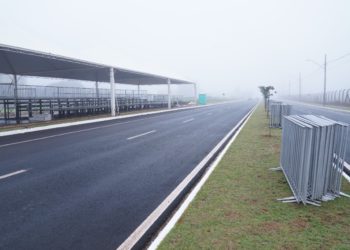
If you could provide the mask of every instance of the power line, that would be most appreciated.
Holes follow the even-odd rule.
[[[328,61],[328,64],[331,63],[338,61],[348,56],[350,56],[350,53],[348,53],[344,54],[344,55],[332,60]]]

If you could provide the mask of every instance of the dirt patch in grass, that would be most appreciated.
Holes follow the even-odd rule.
[[[322,207],[305,206],[298,204],[287,204],[276,201],[277,198],[287,197],[292,195],[288,185],[281,171],[269,171],[270,168],[279,166],[279,160],[281,137],[281,129],[272,129],[269,137],[268,121],[262,107],[259,107],[253,115],[189,207],[179,222],[162,243],[159,249],[350,249],[350,199],[342,197],[333,201],[322,203]],[[343,179],[343,192],[350,193],[350,184]]]

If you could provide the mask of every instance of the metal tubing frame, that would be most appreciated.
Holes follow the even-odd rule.
[[[169,79],[167,79],[168,93],[168,109],[171,109],[171,80]]]
[[[114,74],[114,70],[111,66],[110,71],[110,80],[111,96],[111,115],[112,117],[116,116],[116,112],[115,107],[116,107],[115,102],[115,83]]]

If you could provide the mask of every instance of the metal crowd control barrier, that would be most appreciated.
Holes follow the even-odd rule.
[[[283,116],[285,116],[290,115],[291,109],[291,105],[285,104],[284,104],[281,102],[271,102],[269,106],[269,124],[270,128],[282,128],[283,126]]]
[[[282,145],[280,159],[281,168],[286,178],[294,196],[281,199],[278,199],[284,202],[296,202],[306,204],[320,205],[320,201],[325,201],[332,200],[341,195],[348,196],[340,191],[346,148],[346,143],[350,125],[337,122],[322,116],[306,115],[293,115],[284,117],[284,126],[282,132]]]

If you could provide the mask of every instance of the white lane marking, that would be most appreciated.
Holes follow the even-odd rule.
[[[219,143],[215,146],[209,154],[205,156],[203,160],[187,175],[182,181],[161,203],[129,236],[117,249],[118,250],[131,249],[139,240],[145,233],[163,213],[168,207],[178,196],[194,177],[197,176],[198,172],[202,169],[215,153],[228,138],[231,134],[235,132],[238,127],[243,123],[244,119],[250,116],[255,110],[259,103],[255,107],[250,110],[237,124]]]
[[[44,137],[41,137],[33,139],[27,140],[11,143],[0,145],[0,148],[26,143],[36,141],[53,138],[67,135],[84,132],[90,131],[98,129],[111,127],[129,123],[141,121],[149,119],[157,118],[157,116],[153,117],[149,117],[137,119],[130,121],[115,123],[107,125],[99,126],[91,128],[79,130],[63,133],[58,134]],[[108,120],[104,120],[107,121],[112,120],[110,119]],[[83,124],[88,124],[86,123],[80,123]],[[208,107],[206,106],[201,106],[204,107]],[[44,129],[42,130],[46,130],[48,129]],[[151,113],[150,111],[149,115]],[[1,131],[0,133],[1,135]]]
[[[155,131],[157,130],[154,130],[140,134],[127,138],[127,140],[130,140],[143,136],[153,133],[157,132]]]
[[[134,115],[124,115],[126,116],[115,118],[117,117],[109,118],[97,119],[93,121],[91,120],[87,121],[70,123],[55,125],[50,125],[39,129],[37,128],[24,129],[20,130],[10,131],[4,132],[0,132],[0,136],[6,136],[18,134],[22,134],[32,132],[52,129],[57,128],[62,128],[72,126],[92,123],[106,121],[126,118],[139,116],[143,116],[151,114],[162,113],[169,112],[167,111],[162,111],[158,112],[157,111],[153,112],[145,113]],[[83,132],[104,128],[125,124],[136,122],[148,119],[156,118],[157,116],[153,117],[149,117],[137,119],[130,121],[122,122],[106,125],[85,129],[74,131],[43,137],[27,140],[11,143],[0,145],[0,148],[26,143],[34,141],[37,141],[52,138],[73,134]],[[186,110],[195,109],[199,108],[197,105],[196,107],[192,107],[170,110],[168,111]],[[200,107],[205,107],[230,103],[230,102],[223,102],[223,103],[204,105]],[[235,101],[230,101],[233,102],[239,102],[239,100]]]
[[[212,115],[212,113],[207,113],[207,115]]]
[[[230,135],[235,129],[237,127],[241,124],[241,125],[238,129],[234,135],[219,154],[214,161],[210,166],[204,175],[192,190],[176,212],[175,212],[171,218],[159,233],[151,244],[148,248],[148,250],[153,250],[157,249],[160,244],[171,230],[176,224],[184,213],[188,207],[200,190],[217,166],[237,137],[254,112],[258,105],[256,105],[251,111],[247,117],[247,115],[236,125],[234,129],[229,132]],[[243,123],[241,121],[247,118]]]
[[[0,179],[4,179],[15,175],[17,175],[28,171],[24,169],[21,170],[20,170],[4,175],[0,176]]]
[[[190,122],[194,120],[194,118],[193,118],[186,120],[181,123],[186,123]]]
[[[32,128],[19,129],[15,130],[0,132],[0,137],[4,136],[8,136],[18,134],[23,134],[33,132],[53,129],[57,128],[61,128],[79,125],[94,123],[114,120],[127,119],[125,118],[140,117],[155,114],[169,113],[175,111],[187,110],[196,109],[218,105],[242,101],[244,101],[240,99],[240,100],[229,101],[220,103],[218,103],[203,105],[184,107],[167,110],[154,111],[142,113],[126,115],[123,115],[114,117],[100,118],[82,121],[78,121],[59,124],[55,124],[44,126]]]
[[[117,123],[101,126],[90,128],[74,131],[63,133],[58,134],[44,137],[41,137],[33,139],[27,140],[11,143],[0,145],[0,148],[15,145],[36,141],[52,138],[57,137],[68,135],[78,133],[95,130],[98,129],[111,127],[124,124],[140,121],[148,119],[152,118],[151,117],[149,118],[144,118],[136,120],[124,122]]]

